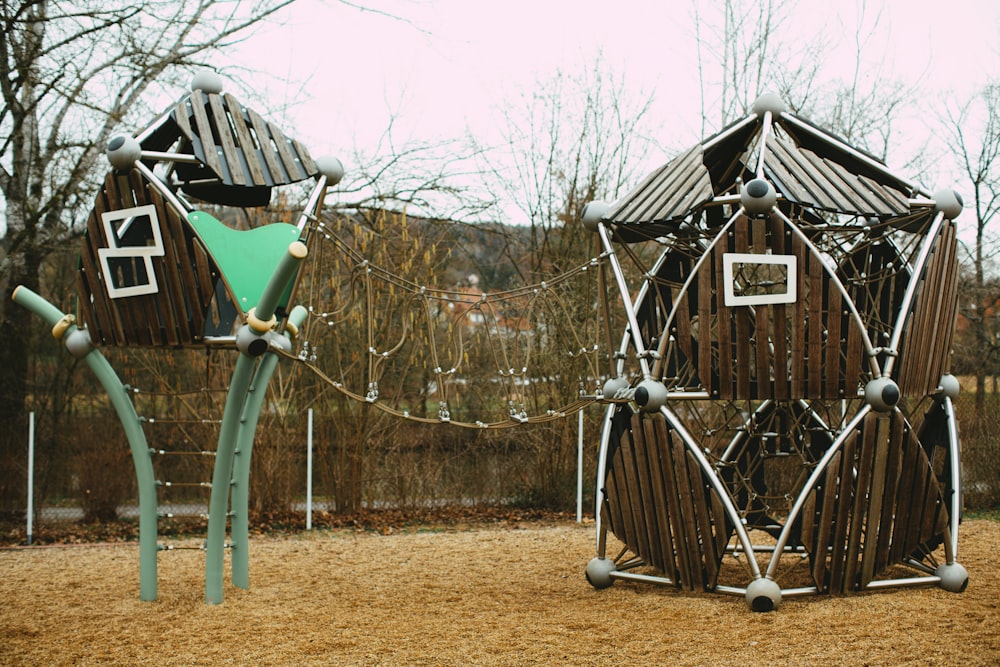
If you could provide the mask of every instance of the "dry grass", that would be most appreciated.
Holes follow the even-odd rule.
[[[467,665],[569,664],[574,665],[1000,665],[1000,577],[994,560],[1000,546],[1000,523],[976,519],[963,524],[960,559],[970,572],[970,588],[958,595],[935,588],[915,588],[841,597],[789,599],[773,614],[751,614],[742,599],[622,582],[595,592],[583,578],[583,568],[593,553],[593,527],[566,523],[381,535],[338,531],[252,541],[250,592],[227,587],[225,604],[211,607],[203,603],[204,558],[200,551],[166,552],[159,557],[160,600],[151,604],[138,601],[138,556],[136,544],[0,550],[0,663],[20,665],[156,664],[161,665]]]

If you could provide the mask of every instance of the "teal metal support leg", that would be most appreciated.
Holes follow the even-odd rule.
[[[249,519],[248,515],[249,501],[249,481],[255,433],[269,383],[279,359],[275,353],[266,353],[262,359],[253,378],[243,411],[238,431],[233,476],[231,532],[231,553],[232,583],[239,588],[249,589]],[[305,308],[298,306],[289,315],[288,322],[296,331],[308,315]]]
[[[78,329],[70,318],[40,296],[20,285],[13,293],[14,301],[42,318],[53,328],[53,335],[64,342],[73,355],[83,359],[95,374],[108,395],[124,430],[130,449],[136,474],[139,499],[140,519],[139,543],[140,547],[140,600],[153,601],[157,599],[157,545],[158,523],[155,479],[149,448],[138,416],[126,389],[105,357],[93,346],[85,329]]]
[[[261,408],[265,399],[269,382],[277,365],[278,356],[269,352],[262,359],[253,378],[240,421],[236,442],[236,453],[233,472],[231,535],[231,552],[232,584],[240,588],[249,589],[249,555],[248,544],[249,522],[248,512],[249,504],[249,481],[253,444]]]
[[[269,280],[256,306],[247,315],[247,323],[237,331],[236,344],[240,352],[236,363],[225,406],[216,455],[209,509],[209,523],[206,547],[206,603],[219,605],[223,600],[224,553],[227,517],[233,484],[239,488],[239,494],[248,493],[249,466],[253,437],[267,385],[274,367],[263,372],[258,368],[259,387],[255,394],[252,388],[256,358],[267,353],[276,334],[271,329],[276,323],[274,314],[282,294],[308,253],[306,246],[298,241],[291,243]],[[242,571],[234,573],[234,582],[248,586],[247,524],[238,524],[246,521],[247,496],[233,494],[233,505],[242,516],[234,526],[234,543],[239,530],[239,541],[243,543],[236,565]],[[240,440],[249,443],[238,477],[234,464]]]
[[[241,352],[236,362],[225,406],[215,460],[209,508],[208,531],[206,546],[206,603],[211,604],[221,604],[223,600],[223,579],[225,538],[235,451],[243,410],[256,364],[256,359]]]

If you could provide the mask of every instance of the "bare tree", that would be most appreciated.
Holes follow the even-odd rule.
[[[989,232],[988,226],[1000,210],[1000,91],[1000,84],[994,82],[988,84],[962,105],[948,110],[946,122],[950,144],[956,157],[958,169],[971,185],[972,200],[967,206],[974,215],[975,234],[972,247],[965,246],[966,260],[971,266],[971,285],[967,286],[966,297],[960,304],[960,312],[967,319],[973,337],[976,383],[976,412],[981,415],[984,407],[985,383],[988,366],[1000,351],[1000,332],[998,328],[996,308],[999,297],[995,281],[991,281],[988,272],[989,263],[1000,249],[995,235]]]
[[[172,2],[105,3],[92,0],[1,0],[0,5],[0,95],[0,184],[6,227],[0,246],[0,279],[5,293],[0,311],[0,424],[18,424],[25,408],[29,362],[35,323],[9,305],[11,292],[19,284],[47,295],[62,286],[44,284],[42,273],[48,257],[79,233],[77,223],[89,206],[106,144],[116,131],[151,113],[146,104],[164,89],[173,88],[197,66],[204,66],[212,54],[247,36],[255,27],[293,0],[257,0],[247,1],[191,0]],[[57,294],[52,298],[73,310],[69,294]],[[3,443],[9,439],[11,429],[4,429]]]

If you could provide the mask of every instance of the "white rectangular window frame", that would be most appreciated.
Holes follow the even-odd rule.
[[[158,286],[153,267],[152,257],[165,255],[165,251],[155,205],[142,206],[101,213],[102,221],[106,237],[110,247],[97,250],[104,275],[105,288],[110,298],[115,299],[147,294],[157,294]],[[141,256],[148,283],[123,287],[116,287],[112,269],[109,258],[139,258]],[[153,244],[145,246],[129,246],[119,247],[117,240],[121,234],[115,231],[114,222],[125,220],[125,229],[135,218],[149,217]]]
[[[724,302],[727,307],[793,303],[797,300],[797,279],[796,275],[797,265],[797,257],[793,255],[782,255],[743,253],[723,253]],[[737,293],[734,278],[736,274],[735,266],[745,264],[755,264],[780,265],[785,267],[786,283],[786,290],[780,293],[747,295]]]

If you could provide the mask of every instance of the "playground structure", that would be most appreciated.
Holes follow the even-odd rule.
[[[745,596],[752,610],[774,610],[784,597],[935,583],[950,591],[964,591],[969,575],[956,561],[961,510],[960,450],[953,404],[959,382],[947,372],[957,303],[956,218],[963,203],[951,189],[931,193],[890,171],[883,163],[786,110],[780,98],[764,94],[749,115],[667,163],[612,206],[593,202],[583,221],[598,233],[614,267],[628,321],[604,395],[632,400],[606,406],[597,474],[597,555],[587,566],[587,579],[598,589],[625,579]],[[612,241],[624,244],[656,239],[665,249],[633,293],[616,261]],[[617,557],[607,554],[611,535],[625,545]]]
[[[318,158],[223,90],[217,76],[197,74],[189,92],[134,137],[117,137],[107,146],[111,168],[87,224],[77,279],[78,315],[68,315],[22,287],[13,298],[46,320],[73,355],[86,361],[108,393],[128,438],[138,483],[140,514],[140,598],[157,599],[157,486],[146,436],[127,389],[100,352],[99,346],[222,348],[238,351],[216,446],[206,538],[206,603],[222,603],[225,550],[230,550],[233,585],[249,588],[248,495],[252,444],[268,383],[281,356],[305,364],[343,394],[405,419],[474,428],[500,428],[560,419],[598,401],[606,404],[597,475],[597,555],[587,567],[587,579],[598,589],[624,578],[744,595],[754,610],[774,609],[784,596],[932,583],[958,591],[968,579],[956,558],[961,507],[959,446],[953,406],[957,382],[946,373],[958,284],[955,227],[961,204],[952,191],[929,193],[890,172],[883,164],[785,111],[779,100],[762,96],[752,114],[664,166],[615,205],[589,204],[582,223],[598,235],[601,255],[551,281],[505,293],[462,297],[395,277],[331,236],[319,216],[328,188],[344,175],[339,160]],[[522,324],[573,288],[568,281],[597,274],[606,326],[615,299],[628,324],[617,349],[600,350],[572,332],[577,358],[608,357],[607,375],[589,365],[579,393],[566,403],[530,415],[523,398],[531,377],[529,356],[539,343],[490,340],[499,374],[491,382],[501,399],[487,401],[499,418],[461,422],[448,409],[473,380],[459,376],[473,316],[501,330],[500,312],[518,312]],[[328,316],[296,304],[304,260],[317,240],[330,239],[351,268],[347,283],[366,316],[368,387],[346,387],[291,347],[306,318]],[[436,415],[420,416],[387,401],[376,379],[394,375],[394,358],[405,345],[426,346],[440,403]],[[268,203],[273,188],[310,180],[314,182],[297,224],[276,223],[235,231],[193,205],[189,198],[222,206],[255,207]],[[665,248],[653,267],[637,267],[643,283],[635,293],[619,260],[620,248],[650,239]],[[372,283],[376,279],[391,285],[400,301],[385,305],[384,340],[374,340]],[[461,305],[444,343],[435,339],[444,303]],[[425,319],[426,339],[392,326]],[[626,546],[616,558],[605,553],[612,534]],[[919,577],[899,577],[897,567],[919,570]],[[784,586],[804,573],[806,583]]]
[[[248,483],[254,434],[267,387],[278,360],[276,351],[292,349],[290,340],[307,315],[303,306],[292,307],[300,264],[306,258],[310,219],[320,210],[328,185],[336,184],[344,174],[341,163],[333,158],[314,160],[305,148],[222,90],[221,78],[205,71],[193,77],[192,90],[134,137],[117,137],[108,144],[109,171],[88,220],[77,279],[79,321],[23,287],[16,289],[13,300],[44,318],[73,355],[86,361],[108,394],[126,433],[137,477],[140,520],[140,599],[157,599],[157,483],[142,423],[125,387],[97,346],[191,347],[216,346],[240,351],[228,390],[214,461],[206,544],[206,602],[222,603],[225,548],[231,550],[232,582],[239,587],[248,588]],[[315,182],[297,224],[276,223],[249,230],[233,230],[189,202],[188,196],[223,206],[260,206],[268,203],[273,188],[311,179]],[[231,520],[231,544],[225,544],[227,520]]]

